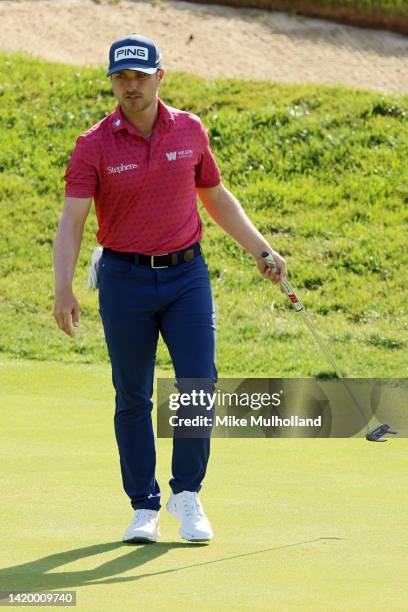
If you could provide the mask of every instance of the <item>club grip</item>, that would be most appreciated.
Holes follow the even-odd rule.
[[[280,269],[273,255],[265,251],[265,252],[262,253],[262,257],[267,265],[268,265],[268,267],[274,268],[279,274],[280,270]]]
[[[281,279],[280,283],[283,289],[290,300],[294,309],[297,311],[303,310],[304,306],[303,305],[295,293],[288,280],[286,276]],[[263,252],[262,257],[268,267],[274,268],[279,274],[280,268],[277,263],[273,255],[268,252]]]

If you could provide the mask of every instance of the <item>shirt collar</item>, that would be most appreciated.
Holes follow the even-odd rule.
[[[158,116],[152,132],[160,131],[160,132],[166,131],[172,127],[175,122],[175,120],[170,108],[159,99],[158,100]],[[131,134],[142,137],[140,133],[125,117],[119,104],[118,104],[112,116],[112,131],[115,133],[121,130],[126,130]]]

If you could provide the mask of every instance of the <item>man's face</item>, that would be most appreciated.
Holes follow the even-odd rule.
[[[111,75],[112,89],[114,95],[124,111],[131,113],[138,112],[142,112],[155,102],[158,96],[158,91],[163,77],[164,71],[160,69],[155,73],[151,75],[142,72],[131,70],[122,70]]]

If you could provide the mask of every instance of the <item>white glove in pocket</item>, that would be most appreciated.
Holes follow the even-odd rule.
[[[87,288],[94,290],[98,289],[99,285],[98,278],[99,268],[99,264],[103,251],[103,247],[99,246],[94,249],[92,254],[91,259],[92,264],[88,271],[88,277]]]

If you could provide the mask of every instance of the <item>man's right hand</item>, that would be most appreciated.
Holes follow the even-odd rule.
[[[74,327],[79,326],[79,305],[72,291],[72,281],[76,263],[79,252],[85,223],[91,204],[91,198],[77,198],[65,196],[63,211],[54,243],[53,256],[56,288],[53,314],[59,328],[70,337],[75,337]]]
[[[75,336],[74,327],[79,327],[79,314],[80,310],[78,301],[75,297],[71,288],[60,290],[56,292],[53,314],[59,328],[65,333],[71,337]]]

